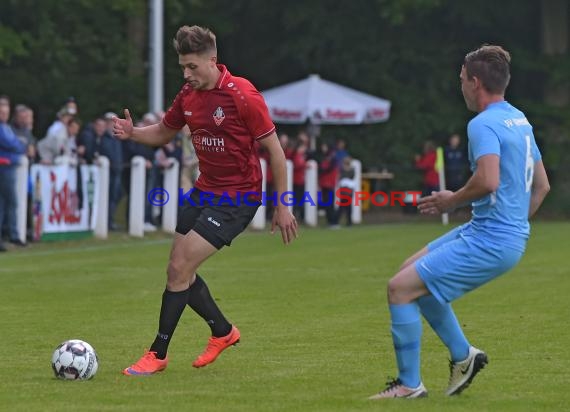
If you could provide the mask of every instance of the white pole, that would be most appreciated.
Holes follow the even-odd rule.
[[[163,86],[163,0],[149,0],[149,24],[150,28],[149,51],[150,60],[149,81],[149,107],[150,111],[155,113],[162,110],[164,105],[163,98],[164,93]]]
[[[28,166],[29,162],[27,156],[21,156],[19,164],[16,169],[16,199],[17,205],[16,214],[16,218],[18,237],[21,242],[25,243],[26,241],[27,208],[28,200],[28,172],[29,174]]]
[[[317,162],[313,160],[309,160],[307,163],[307,168],[305,174],[305,198],[307,198],[304,204],[305,218],[305,223],[309,226],[316,227],[318,223],[318,166]],[[314,201],[314,205],[311,204],[308,198],[309,196]],[[296,199],[296,201],[301,201],[301,199]]]
[[[251,223],[253,229],[261,230],[265,228],[266,220],[266,207],[263,203],[258,209]],[[262,192],[265,193],[266,191],[267,162],[263,159],[260,159],[260,163],[262,171],[263,180],[262,181]]]
[[[353,199],[357,192],[360,192],[362,189],[362,166],[361,161],[354,159],[351,161],[351,165],[354,170],[354,177],[353,179],[355,183],[354,190],[354,194]],[[360,224],[362,221],[362,206],[360,201],[357,206],[353,200],[353,203],[351,217],[353,224]]]
[[[108,228],[109,198],[109,192],[110,178],[109,173],[110,163],[107,157],[103,156],[99,156],[97,169],[98,173],[98,184],[97,193],[94,200],[98,203],[96,208],[97,212],[95,223],[94,234],[96,238],[106,239],[108,236]]]
[[[146,181],[146,160],[141,156],[134,156],[131,161],[130,197],[129,198],[129,233],[131,236],[142,237],[144,236],[144,211],[145,203],[147,200],[145,195]]]
[[[162,207],[162,228],[165,232],[174,233],[176,228],[178,207],[179,168],[180,166],[176,159],[172,158],[173,164],[172,166],[164,171],[163,187],[166,192],[165,197],[168,193],[169,198]]]
[[[286,160],[286,165],[287,183],[287,187],[286,191],[292,193],[293,191],[293,162],[290,160]],[[289,213],[293,213],[293,206],[288,206]],[[281,200],[277,198],[278,202]],[[285,201],[287,201],[286,198]]]

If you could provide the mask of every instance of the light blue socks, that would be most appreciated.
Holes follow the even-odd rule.
[[[417,301],[422,314],[439,337],[448,348],[453,362],[458,362],[464,360],[468,355],[470,346],[461,328],[450,304],[441,304],[436,298],[430,295],[420,297]]]
[[[415,388],[419,386],[421,381],[420,376],[420,348],[422,329],[421,319],[417,302],[413,302],[408,304],[390,304],[389,307],[391,315],[391,329],[399,373],[399,378],[404,386]]]

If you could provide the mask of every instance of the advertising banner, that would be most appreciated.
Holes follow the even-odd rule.
[[[83,165],[79,167],[67,165],[50,166],[42,165],[33,165],[30,170],[33,198],[34,240],[64,239],[68,238],[90,236],[95,226],[99,174],[98,167],[94,165]]]

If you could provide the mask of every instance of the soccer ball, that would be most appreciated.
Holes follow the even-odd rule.
[[[98,367],[98,359],[95,351],[91,345],[81,340],[73,339],[61,343],[54,351],[52,357],[52,368],[56,377],[60,379],[71,380],[86,380],[90,379],[96,374]]]

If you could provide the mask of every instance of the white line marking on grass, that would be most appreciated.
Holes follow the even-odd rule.
[[[92,245],[76,247],[66,248],[59,246],[53,249],[47,250],[19,252],[13,254],[9,252],[3,254],[1,259],[20,258],[25,258],[37,256],[47,256],[65,253],[76,253],[90,251],[95,251],[120,248],[127,247],[131,247],[161,244],[171,243],[173,239],[157,239],[159,240],[154,240],[131,242],[127,241],[120,243],[113,243],[102,245]]]

